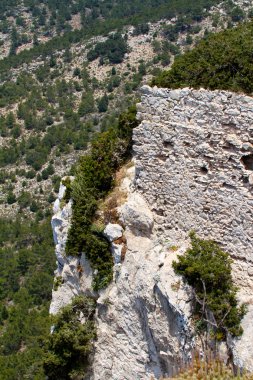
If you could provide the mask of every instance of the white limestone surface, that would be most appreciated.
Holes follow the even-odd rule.
[[[253,341],[253,211],[253,98],[239,94],[222,91],[193,90],[188,88],[175,90],[152,88],[145,85],[142,89],[142,98],[138,108],[138,117],[141,123],[134,131],[134,154],[136,165],[136,176],[135,181],[136,191],[144,196],[153,214],[155,230],[158,236],[184,242],[187,238],[190,230],[195,230],[200,237],[214,239],[234,258],[233,273],[234,279],[239,288],[239,300],[248,304],[248,312],[243,321],[244,334],[241,339],[233,342],[236,363],[253,371],[253,351],[250,347]]]
[[[128,195],[128,200],[119,208],[120,221],[125,228],[111,226],[107,227],[107,235],[112,244],[112,253],[114,257],[114,281],[104,290],[99,293],[96,316],[97,336],[91,380],[143,380],[158,379],[162,376],[172,376],[182,361],[189,358],[195,344],[190,323],[190,291],[172,269],[172,262],[178,254],[185,252],[189,243],[188,234],[193,228],[201,238],[211,238],[218,242],[234,258],[233,277],[238,287],[240,301],[248,303],[248,312],[243,321],[244,335],[232,343],[235,363],[253,372],[253,247],[252,207],[253,203],[253,99],[243,95],[220,91],[193,90],[188,88],[179,90],[158,89],[145,86],[142,90],[142,99],[138,107],[139,126],[133,132],[135,169],[131,168],[132,179],[127,175],[121,186]],[[79,263],[76,258],[65,258],[64,250],[71,213],[71,203],[61,208],[59,201],[55,206],[56,214],[52,221],[56,246],[56,252],[59,265],[56,275],[62,276],[64,283],[54,292],[50,312],[55,313],[76,294],[92,294],[92,271],[84,255]],[[117,243],[122,236],[126,239],[126,247]]]

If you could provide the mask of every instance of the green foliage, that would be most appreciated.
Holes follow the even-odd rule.
[[[211,324],[216,338],[225,340],[229,332],[234,336],[240,336],[243,331],[240,325],[241,320],[246,313],[245,304],[239,307],[236,296],[237,290],[233,283],[231,272],[231,268],[232,260],[227,253],[222,250],[215,242],[208,240],[202,240],[193,233],[190,233],[191,243],[191,247],[186,251],[185,255],[178,256],[178,262],[173,262],[173,267],[176,273],[183,276],[186,282],[193,287],[195,298],[195,303],[194,312],[200,326],[205,327],[207,323]]]
[[[11,191],[10,191],[7,196],[7,202],[8,204],[12,204],[16,202],[17,199],[16,198],[15,194]]]
[[[45,354],[43,360],[43,364],[47,378],[52,380],[56,379],[67,380],[75,378],[79,375],[83,375],[89,364],[89,357],[92,352],[93,346],[92,342],[96,336],[96,332],[94,320],[95,307],[96,303],[93,299],[86,297],[78,297],[73,300],[71,305],[64,307],[55,318],[53,328],[53,332],[49,337],[45,349]],[[81,323],[82,319],[84,319],[85,323]]]
[[[22,73],[18,77],[16,82],[9,81],[0,86],[0,107],[4,107],[10,104],[14,103],[22,97],[28,95],[33,88],[34,84],[34,80],[31,75]]]
[[[55,175],[50,179],[52,180],[53,188],[55,193],[58,193],[61,179],[60,176],[56,175]]]
[[[56,291],[57,291],[59,287],[63,284],[63,281],[62,276],[58,276],[54,279],[53,290]]]
[[[50,322],[48,314],[49,302],[51,298],[51,294],[55,262],[51,228],[49,219],[40,223],[25,221],[0,219],[0,323],[0,356],[1,380],[28,379],[44,380],[42,361],[43,354],[42,341],[48,334],[50,327]]]
[[[120,84],[121,80],[120,76],[116,75],[116,70],[114,75],[113,73],[112,76],[112,77],[109,82],[107,86],[107,90],[110,92],[114,90],[114,88],[118,87]]]
[[[44,180],[48,179],[49,176],[54,174],[55,170],[54,172],[54,168],[52,164],[50,164],[47,166],[48,167],[44,169],[41,174],[42,175],[42,179]]]
[[[17,200],[19,205],[21,209],[26,208],[31,204],[31,197],[30,193],[23,191],[22,192],[20,195]]]
[[[96,290],[104,287],[111,281],[113,261],[110,251],[110,244],[101,233],[97,232],[92,229],[92,225],[99,199],[103,198],[113,186],[115,173],[118,168],[128,157],[131,145],[132,130],[137,124],[136,117],[136,109],[133,107],[126,113],[120,116],[117,127],[106,132],[99,134],[96,139],[92,142],[90,153],[81,158],[79,164],[72,186],[71,196],[73,200],[73,212],[71,225],[66,246],[66,253],[69,255],[79,255],[84,251],[94,270],[95,268],[97,273],[95,276],[93,285]]]
[[[127,51],[127,44],[125,40],[123,39],[119,33],[115,33],[115,34],[109,36],[109,38],[104,42],[98,43],[93,50],[90,50],[87,55],[88,60],[91,61],[99,57],[103,58],[102,59],[106,58],[108,59],[110,63],[114,64],[121,63],[123,60],[124,56]]]
[[[89,92],[83,93],[80,105],[79,104],[78,115],[82,117],[94,111],[94,99],[93,94],[91,91],[87,91]]]
[[[63,180],[62,179],[62,183],[66,188],[64,196],[64,199],[67,203],[70,200],[71,196],[71,190],[72,192],[71,183],[71,179],[68,177]]]
[[[138,36],[136,35],[147,34],[149,31],[149,25],[146,23],[142,24],[140,24],[136,26],[133,32],[133,36],[134,35]]]
[[[35,202],[37,201],[32,200],[31,204],[30,205],[30,211],[33,212],[37,212],[39,208],[37,203]]]
[[[230,13],[231,18],[233,22],[237,22],[242,21],[245,17],[245,15],[242,9],[238,6],[237,6],[233,8]]]
[[[162,72],[158,77],[153,80],[153,84],[161,87],[176,88],[190,86],[188,87],[198,88],[202,87],[212,89],[222,89],[242,92],[250,94],[253,92],[253,65],[251,52],[253,48],[252,34],[253,32],[253,23],[251,21],[233,29],[224,31],[210,36],[199,43],[197,47],[176,59],[171,70]]]
[[[21,215],[28,214],[29,210],[37,214],[29,215],[37,219],[35,225],[27,218],[22,226],[18,224],[1,223],[1,233],[8,235],[1,247],[0,260],[0,294],[3,304],[0,308],[0,322],[4,326],[0,330],[0,356],[1,380],[22,379],[45,379],[42,366],[42,342],[49,329],[48,304],[51,294],[53,268],[55,264],[50,227],[45,228],[43,219],[49,210],[42,211],[39,201],[30,197],[26,191],[30,184],[29,179],[37,177],[39,182],[53,174],[55,169],[47,167],[49,158],[56,154],[60,156],[75,149],[85,149],[93,131],[87,115],[94,110],[94,99],[91,99],[94,88],[102,88],[100,82],[90,79],[86,69],[74,70],[75,79],[61,80],[65,63],[71,60],[71,45],[97,35],[108,36],[112,30],[122,32],[123,25],[135,25],[137,33],[147,31],[147,22],[166,17],[173,17],[187,13],[192,19],[199,14],[199,7],[203,9],[217,3],[218,0],[199,0],[197,7],[195,0],[168,0],[149,1],[144,4],[142,0],[106,0],[102,2],[82,0],[23,0],[24,6],[32,12],[34,47],[17,54],[17,47],[28,41],[32,42],[29,31],[30,24],[26,25],[27,30],[21,30],[24,20],[20,19],[17,4],[20,0],[1,0],[0,5],[0,28],[5,33],[9,33],[12,39],[11,56],[0,61],[0,73],[2,84],[0,88],[0,107],[16,108],[11,106],[19,102],[17,120],[8,115],[0,118],[0,135],[8,138],[0,154],[0,166],[25,162],[33,169],[21,174],[24,190],[18,197]],[[98,271],[94,281],[94,288],[98,289],[106,285],[112,277],[112,261],[108,243],[99,232],[91,228],[97,205],[113,185],[116,168],[127,158],[131,148],[131,140],[132,128],[136,125],[135,110],[129,112],[122,115],[117,126],[99,141],[104,149],[94,146],[92,158],[79,162],[88,173],[82,180],[83,188],[76,183],[73,187],[73,193],[82,195],[76,209],[80,208],[80,213],[76,212],[76,225],[80,239],[76,239],[71,247],[79,246],[74,252],[80,253],[79,248],[87,250],[92,266]],[[120,44],[115,44],[115,38],[109,36],[109,42],[102,47],[99,56],[102,60],[116,63],[122,59],[127,46],[126,40],[116,35]],[[42,64],[31,74],[20,74],[15,83],[12,77],[12,67],[17,72],[21,71],[24,63],[35,62],[38,57]],[[97,129],[107,130],[115,124],[115,114],[111,119],[100,113],[95,123]],[[67,20],[77,12],[81,13],[83,30],[69,31]],[[6,169],[0,176],[0,183],[6,183],[5,191],[15,197],[12,188],[6,185],[15,181],[15,176]],[[130,81],[130,92],[138,87],[145,70],[142,66],[140,70]],[[114,68],[107,84],[112,91],[121,83]],[[42,183],[39,196],[52,203],[54,197]],[[40,43],[42,33],[47,37],[51,38],[54,26],[59,35],[45,43]],[[78,98],[75,91],[84,92],[79,112],[74,111]],[[53,175],[50,179],[56,192],[59,185],[59,177]],[[168,58],[168,53],[162,48],[160,60],[164,63]],[[13,29],[9,16],[13,16],[19,26],[18,30]],[[59,51],[64,52],[62,64],[58,54]],[[23,124],[28,131],[23,135]],[[87,7],[92,11],[84,12]]]
[[[104,35],[114,30],[120,30],[126,25],[144,25],[148,22],[155,21],[166,18],[172,18],[177,16],[186,15],[193,21],[201,19],[204,13],[212,6],[218,4],[220,0],[188,0],[170,0],[169,2],[166,0],[150,1],[143,3],[143,0],[117,0],[112,2],[112,0],[106,0],[102,2],[96,3],[89,2],[88,6],[91,10],[90,15],[86,15],[83,11],[87,5],[86,1],[80,0],[78,2],[70,1],[66,3],[52,0],[49,6],[53,11],[49,20],[48,29],[57,22],[57,33],[60,34],[63,30],[65,35],[55,37],[43,44],[35,44],[34,48],[9,57],[4,59],[0,63],[0,73],[8,76],[10,67],[16,67],[24,63],[30,62],[40,56],[45,57],[50,56],[54,53],[56,49],[62,50],[70,47],[71,43],[76,43],[93,36]],[[80,30],[69,31],[66,21],[70,13],[74,15],[77,11],[81,12],[83,28]],[[42,2],[38,0],[26,0],[30,8],[39,10]],[[5,4],[9,3],[13,0],[1,0],[0,5],[0,15],[10,7]],[[122,59],[122,55],[112,54],[112,59]],[[39,19],[41,11],[38,14],[36,10],[35,17]],[[4,25],[6,31],[9,25]],[[43,3],[47,3],[47,0],[43,0]],[[17,2],[13,1],[15,7]],[[33,6],[36,2],[37,6]]]
[[[109,100],[107,95],[106,94],[102,96],[98,101],[98,108],[99,112],[106,112],[108,108]]]

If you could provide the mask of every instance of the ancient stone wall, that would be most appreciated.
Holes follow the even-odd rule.
[[[144,85],[142,89],[142,100],[138,107],[138,117],[141,123],[134,131],[134,155],[136,163],[136,172],[135,185],[138,192],[142,193],[154,215],[154,225],[158,236],[165,237],[179,244],[187,239],[190,230],[195,230],[201,238],[211,238],[220,243],[225,250],[234,258],[233,277],[240,288],[239,299],[249,304],[248,313],[243,322],[244,334],[235,351],[249,363],[252,371],[253,354],[250,347],[252,340],[253,296],[253,186],[253,98],[229,92],[185,89],[173,90],[153,88]]]
[[[119,189],[126,195],[126,202],[118,209],[120,221],[124,224],[127,251],[123,262],[115,257],[114,278],[111,284],[98,294],[96,315],[97,335],[93,365],[93,380],[147,380],[176,375],[179,363],[190,358],[195,342],[192,335],[190,300],[192,295],[179,276],[174,273],[172,262],[177,259],[177,255],[185,252],[189,244],[188,233],[193,229],[203,238],[212,238],[221,243],[234,259],[233,276],[239,288],[239,300],[248,303],[248,312],[243,320],[244,335],[230,342],[236,364],[253,372],[253,352],[252,348],[253,334],[253,227],[252,223],[253,155],[253,98],[223,92],[195,91],[187,89],[172,91],[146,87],[142,91],[142,101],[138,107],[138,116],[142,123],[134,130],[133,143],[135,167],[129,167]],[[92,290],[92,271],[83,253],[80,263],[76,258],[66,257],[64,250],[68,228],[70,224],[71,204],[62,207],[63,190],[59,192],[59,198],[55,203],[52,223],[56,245],[58,267],[56,278],[61,276],[61,284],[53,292],[53,298],[50,311],[54,314],[76,294],[90,294]],[[82,267],[82,276],[77,270],[78,265]]]
[[[136,163],[136,185],[139,192],[143,193],[151,206],[159,232],[167,235],[176,240],[184,239],[192,228],[203,237],[210,237],[223,244],[233,257],[253,262],[253,227],[252,223],[253,185],[253,98],[224,92],[185,89],[172,91],[146,87],[143,87],[142,103],[138,107],[138,118],[143,121],[134,132],[134,151]]]

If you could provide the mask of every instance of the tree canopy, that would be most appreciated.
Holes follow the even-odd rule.
[[[228,90],[253,94],[253,62],[252,58],[253,42],[252,36],[253,32],[253,22],[248,22],[236,28],[211,35],[207,38],[201,41],[195,48],[181,56],[177,57],[171,69],[163,72],[153,80],[153,84],[160,87],[175,88],[191,87],[196,88],[202,87],[213,90],[218,89]]]

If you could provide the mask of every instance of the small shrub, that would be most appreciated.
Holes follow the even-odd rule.
[[[7,203],[11,205],[12,204],[16,203],[17,200],[15,194],[11,191],[10,191],[7,196]]]
[[[71,305],[65,306],[54,319],[53,332],[47,339],[44,350],[43,365],[47,379],[52,380],[56,379],[67,380],[71,379],[73,374],[83,376],[90,363],[89,358],[93,348],[93,341],[96,336],[96,332],[94,320],[95,307],[96,303],[93,299],[86,297],[78,297],[73,300]],[[84,323],[80,322],[85,319]]]
[[[62,183],[66,188],[64,196],[64,200],[66,203],[70,201],[72,189],[71,185],[71,181],[69,177],[68,177],[63,180],[62,179]]]
[[[128,49],[126,41],[123,39],[119,33],[112,34],[105,42],[101,42],[96,45],[94,49],[90,50],[87,55],[87,58],[90,62],[99,57],[103,60],[108,59],[110,63],[115,64],[120,63],[123,61],[125,53],[127,53]]]
[[[50,202],[50,204],[54,202],[55,201],[55,197],[53,193],[51,192],[48,197],[47,200],[49,204]]]
[[[23,191],[22,192],[18,198],[18,203],[21,209],[26,208],[31,204],[31,197],[30,193]]]
[[[30,211],[33,212],[37,212],[39,208],[37,203],[35,203],[37,202],[33,200],[31,203],[30,207]]]
[[[106,94],[105,95],[101,97],[98,101],[98,109],[100,113],[105,112],[107,111],[109,102],[108,97]]]
[[[212,331],[212,335],[215,339],[226,340],[228,334],[235,336],[240,336],[243,331],[240,323],[246,312],[245,304],[239,307],[236,296],[237,290],[233,283],[231,272],[231,268],[232,260],[227,253],[222,250],[214,241],[208,240],[202,240],[196,236],[194,232],[190,232],[191,246],[184,255],[178,255],[178,262],[173,262],[173,267],[176,273],[183,276],[184,280],[192,287],[194,296],[194,311],[195,326],[197,322],[200,327],[200,333],[205,330],[211,327]]]
[[[63,282],[62,276],[57,276],[54,280],[53,286],[53,290],[56,291],[58,290],[59,286],[60,286],[64,283]]]

